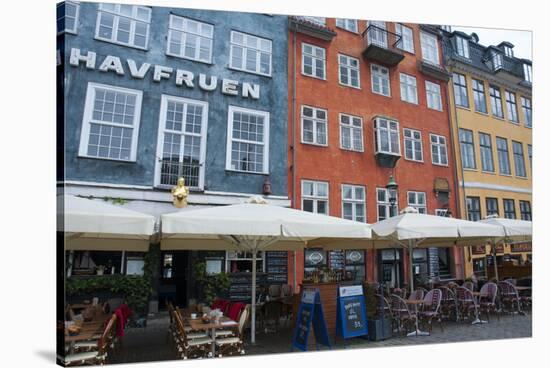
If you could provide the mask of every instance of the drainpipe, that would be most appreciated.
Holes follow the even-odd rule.
[[[293,70],[292,101],[292,118],[291,120],[292,134],[292,186],[291,184],[292,192],[292,204],[295,209],[296,207],[296,139],[296,69],[296,30],[292,31],[293,39],[293,47],[292,66]],[[296,293],[297,291],[297,273],[296,269],[297,261],[296,249],[293,252],[293,292]]]

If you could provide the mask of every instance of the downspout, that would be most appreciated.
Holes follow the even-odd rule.
[[[292,133],[292,182],[291,186],[292,190],[292,206],[296,208],[296,140],[296,70],[296,31],[294,30],[292,31],[293,39],[293,47],[292,66],[293,70],[292,99],[292,117],[291,121]],[[296,270],[297,260],[296,249],[293,252],[293,293],[297,293],[297,272]]]

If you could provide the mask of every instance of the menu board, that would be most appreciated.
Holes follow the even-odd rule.
[[[339,287],[338,300],[337,323],[337,334],[340,334],[344,338],[348,338],[366,335],[367,334],[366,311],[365,300],[361,285],[357,285],[353,286],[347,286]]]
[[[238,273],[230,273],[229,275],[231,283],[229,290],[229,299],[232,301],[243,301],[249,303],[251,302],[252,286],[252,274],[249,272],[240,272]],[[261,288],[267,286],[266,278],[266,274],[262,273],[256,273],[256,282],[257,286],[256,291],[256,296],[261,292]]]
[[[329,257],[330,261],[330,269],[333,270],[339,270],[344,269],[345,263],[345,256],[343,251],[339,251],[338,250],[334,251],[330,251]]]
[[[287,284],[288,268],[288,253],[285,251],[267,251],[266,254],[266,264],[267,282],[271,284]]]
[[[292,338],[291,346],[306,352],[308,345],[308,339],[311,326],[313,326],[316,343],[331,347],[330,341],[328,335],[328,330],[324,316],[322,305],[320,301],[319,289],[307,288],[302,291],[302,297]]]

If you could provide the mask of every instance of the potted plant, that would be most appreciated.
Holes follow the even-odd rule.
[[[365,286],[365,299],[369,340],[376,341],[383,340],[391,337],[392,328],[390,319],[386,318],[382,312],[383,310],[383,305],[378,305],[382,302],[380,298],[376,297],[376,288],[371,284],[366,283]]]
[[[103,275],[105,270],[105,266],[101,265],[100,265],[98,266],[97,266],[96,270],[96,274],[99,275]]]

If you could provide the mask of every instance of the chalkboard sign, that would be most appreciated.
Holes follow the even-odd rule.
[[[287,279],[288,272],[287,263],[288,253],[285,251],[270,251],[266,253],[266,264],[267,282],[270,284],[287,284]]]
[[[352,286],[343,286],[339,287],[337,308],[337,320],[336,333],[344,338],[348,338],[367,335],[366,311],[365,302],[361,285],[356,285]]]
[[[328,331],[320,299],[319,290],[317,289],[308,288],[303,290],[301,302],[292,339],[292,346],[303,351],[307,351],[308,339],[311,326],[313,326],[316,343],[331,347],[328,335]]]

